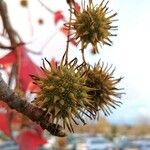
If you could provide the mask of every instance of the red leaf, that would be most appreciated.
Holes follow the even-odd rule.
[[[64,26],[60,28],[61,32],[65,34],[67,37],[68,35],[68,31],[67,27]],[[75,40],[76,39],[71,38],[70,41],[73,45],[77,46],[77,44]]]
[[[30,82],[28,88],[28,90],[32,92],[32,93],[36,93],[40,91],[40,89],[37,85],[32,82]]]
[[[75,9],[78,13],[80,10],[80,6],[76,1],[75,3]]]
[[[4,133],[5,134],[8,136],[10,135],[9,120],[7,119],[9,118],[7,114],[8,113],[2,113],[1,111],[0,116],[0,131],[1,129]]]
[[[21,150],[38,150],[38,148],[41,144],[42,145],[46,143],[46,141],[38,131],[33,129],[31,130],[32,129],[28,130],[27,130],[21,133],[16,139],[16,143],[19,145],[20,149]]]
[[[9,107],[8,106],[8,105],[2,101],[0,101],[0,109],[3,108]]]
[[[0,113],[4,114],[2,115],[4,116],[5,114],[6,123],[3,123],[5,121],[4,118],[4,117],[3,117],[2,121],[0,117],[0,128],[1,130],[1,125],[4,124],[2,125],[6,125],[6,127],[4,129],[6,128],[6,129],[6,133],[5,131],[4,133],[9,136],[9,132],[11,131],[7,131],[8,130],[10,129],[7,129],[7,127],[8,125],[8,128],[13,124],[17,125],[21,124],[22,120],[21,114],[10,108],[7,104],[2,101],[0,101]],[[6,112],[7,110],[7,114]],[[2,128],[3,130],[3,126]]]
[[[54,14],[54,23],[57,24],[60,20],[64,20],[64,15],[63,17],[62,11],[56,11]]]
[[[18,77],[21,85],[21,89],[25,92],[27,89],[30,82],[32,82],[32,80],[30,76],[28,75],[33,74],[38,75],[42,74],[42,72],[40,68],[35,64],[33,62],[28,55],[25,47],[23,44],[19,44],[16,48],[2,58],[0,60],[0,64],[4,65],[5,66],[11,63],[11,64],[16,63],[17,63],[18,67]]]
[[[19,79],[21,83],[21,87],[23,91],[26,91],[30,82],[32,82],[32,80],[30,76],[28,75],[32,74],[37,75],[35,74],[39,75],[43,73],[42,72],[40,68],[35,64],[33,62],[28,55],[25,47],[23,46],[25,45],[21,45],[17,47],[16,50],[17,51],[19,52],[19,56],[18,56],[20,59],[20,64]]]
[[[5,68],[7,64],[8,65],[16,62],[16,56],[14,52],[15,51],[12,51],[10,52],[6,55],[4,57],[0,58],[0,64],[5,66]]]

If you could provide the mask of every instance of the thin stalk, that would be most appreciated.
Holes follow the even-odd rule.
[[[69,24],[69,26],[68,26],[67,44],[66,44],[66,50],[64,54],[63,59],[65,57],[65,63],[67,64],[68,63],[69,39],[70,39],[70,30],[71,30],[71,25]],[[69,17],[69,22],[71,22],[71,19],[72,19],[72,12],[70,11],[70,17]],[[70,10],[72,10],[72,3],[70,1],[69,6],[70,6]],[[65,57],[66,56],[66,57]]]
[[[81,51],[83,63],[86,63],[84,52],[84,49],[82,47]]]

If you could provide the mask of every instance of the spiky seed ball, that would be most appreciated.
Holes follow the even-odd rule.
[[[88,107],[92,107],[90,101],[90,96],[87,94],[90,90],[91,89],[85,86],[86,79],[84,75],[77,69],[76,63],[76,59],[75,59],[69,63],[64,65],[56,66],[55,68],[51,67],[51,70],[47,70],[44,66],[43,71],[47,74],[45,75],[47,76],[43,77],[32,76],[34,83],[38,85],[40,89],[40,91],[37,95],[36,99],[32,102],[36,105],[44,109],[45,109],[52,114],[52,122],[57,123],[63,122],[64,129],[66,125],[67,127],[70,131],[73,131],[72,123],[73,121],[76,123],[75,118],[74,120],[75,117],[79,119],[84,123],[85,123],[82,115],[83,115],[83,110],[87,111],[88,113]],[[48,64],[52,66],[50,63]]]
[[[108,64],[105,68],[103,62],[101,66],[100,64],[100,60],[95,66],[88,71],[86,75],[87,75],[87,78],[86,85],[89,87],[97,89],[89,92],[89,93],[92,97],[94,107],[100,110],[102,110],[105,115],[110,115],[111,112],[112,114],[111,107],[116,109],[116,106],[120,106],[121,102],[115,99],[121,98],[121,95],[124,94],[117,91],[122,89],[120,89],[116,88],[118,81],[119,83],[122,78],[115,79],[113,76],[115,69],[114,69],[111,71],[110,71],[112,66],[108,67]]]
[[[98,49],[97,44],[100,43],[100,45],[105,44],[109,45],[110,46],[112,45],[112,41],[110,40],[110,36],[116,36],[116,34],[113,34],[109,31],[118,29],[117,28],[117,26],[110,25],[117,20],[112,19],[118,14],[116,13],[109,15],[110,12],[107,6],[108,2],[107,1],[105,5],[103,0],[100,5],[96,6],[95,7],[93,3],[91,3],[86,7],[88,8],[83,8],[82,12],[80,12],[74,9],[75,10],[71,10],[75,17],[75,19],[72,19],[71,22],[67,23],[71,26],[71,29],[75,30],[75,34],[74,38],[77,39],[79,38],[79,41],[81,41],[82,48],[80,49],[85,49],[90,42],[93,48],[92,52],[95,54],[96,53],[98,53]]]

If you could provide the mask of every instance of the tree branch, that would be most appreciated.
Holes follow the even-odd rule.
[[[19,43],[21,40],[21,38],[20,37],[14,29],[13,29],[9,19],[7,7],[5,2],[3,1],[5,0],[0,0],[0,14],[2,18],[3,25],[7,32],[10,40],[11,44],[12,47],[16,47],[18,43],[18,40],[20,40]]]
[[[18,45],[18,44],[22,43],[22,41],[19,35],[13,28],[10,22],[10,20],[8,14],[7,6],[4,0],[0,0],[0,13],[1,15],[4,28],[8,34],[9,39],[11,44],[11,48],[12,47],[14,48],[11,50],[15,50],[15,49]],[[15,77],[16,79],[16,84],[15,88],[18,89],[19,89],[19,84],[20,86],[19,80],[19,76],[20,62],[20,58],[18,56],[19,51],[17,51],[16,56],[17,54],[16,67]]]
[[[66,134],[63,128],[59,125],[53,124],[55,123],[50,123],[51,114],[47,113],[47,111],[41,110],[43,109],[37,107],[30,103],[26,100],[22,98],[16,94],[8,87],[6,83],[3,79],[1,73],[0,74],[0,100],[1,100],[6,103],[7,103],[10,108],[14,109],[19,112],[25,115],[33,121],[37,123],[44,129],[48,130],[52,135],[58,136],[62,137],[67,135]]]

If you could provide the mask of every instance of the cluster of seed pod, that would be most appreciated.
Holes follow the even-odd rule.
[[[64,56],[66,56],[66,62],[63,57],[60,64],[54,67],[47,59],[43,60],[43,65],[42,69],[45,75],[41,77],[32,75],[34,82],[40,89],[36,97],[32,103],[52,114],[52,118],[49,120],[53,123],[62,124],[64,128],[67,127],[69,131],[73,132],[73,123],[75,124],[86,123],[86,118],[97,119],[100,109],[105,115],[109,115],[112,111],[111,108],[116,108],[116,106],[120,106],[121,102],[119,100],[122,94],[121,89],[117,88],[119,82],[122,78],[115,79],[113,75],[115,69],[112,69],[112,66],[104,65],[104,63],[99,61],[95,66],[92,66],[83,59],[83,63],[79,65],[76,57],[72,61],[68,62],[68,54],[67,56],[68,48],[65,52]],[[108,17],[109,12],[107,7],[108,1],[104,6],[104,0],[103,0],[99,6],[94,6],[91,0],[87,8],[83,7],[83,11],[77,12],[72,6],[70,12],[75,15],[75,19],[71,20],[68,24],[70,31],[71,29],[75,30],[75,39],[80,39],[81,45],[81,50],[85,49],[90,42],[93,47],[93,53],[98,53],[97,43],[111,45],[112,41],[108,37],[115,35],[110,33],[110,30],[115,30],[118,26],[112,26],[111,23],[116,20],[111,20],[117,14],[115,13],[109,16]],[[50,65],[48,70],[45,63],[45,62]]]
[[[119,100],[118,102],[115,98],[120,98],[121,93],[117,92],[119,89],[116,88],[116,84],[122,79],[114,79],[113,74],[114,70],[109,73],[110,68],[100,66],[100,63],[99,63],[93,67],[84,63],[77,65],[77,58],[76,58],[66,64],[60,64],[55,67],[51,67],[52,65],[45,58],[44,64],[42,69],[46,76],[40,77],[32,75],[32,80],[33,78],[35,84],[41,89],[37,94],[37,96],[34,100],[33,103],[39,107],[44,109],[51,113],[52,115],[51,121],[54,123],[62,123],[64,128],[66,127],[73,132],[73,127],[72,123],[78,124],[79,122],[86,123],[85,119],[88,117],[91,119],[95,119],[97,115],[99,110],[102,110],[107,116],[111,111],[110,107],[116,108],[114,107],[120,104]],[[51,69],[46,69],[45,65],[45,60],[49,65]]]

